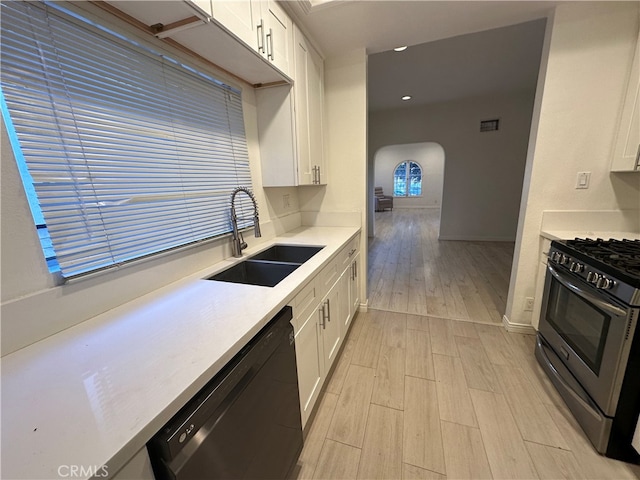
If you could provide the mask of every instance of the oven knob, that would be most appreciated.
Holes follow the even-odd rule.
[[[571,262],[570,268],[569,269],[571,272],[578,273],[582,272],[584,269],[584,265],[578,262]]]
[[[595,284],[599,279],[600,277],[597,273],[590,271],[589,271],[586,278],[587,282]]]
[[[612,280],[603,276],[601,276],[597,281],[596,286],[597,288],[602,289],[610,289],[614,286],[615,282]]]
[[[553,252],[550,256],[550,259],[555,262],[558,262],[560,258],[561,254],[557,252]]]
[[[571,258],[563,254],[560,258],[560,262],[559,263],[563,265],[567,265],[569,263],[570,259]]]

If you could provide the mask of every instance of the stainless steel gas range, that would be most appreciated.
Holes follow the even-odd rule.
[[[536,350],[536,357],[597,450],[608,456],[640,464],[640,455],[630,446],[640,409],[640,329],[637,324],[640,311],[640,240],[606,240],[576,239],[552,242],[549,254]]]

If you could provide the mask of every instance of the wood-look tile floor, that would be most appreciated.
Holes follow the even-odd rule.
[[[500,326],[387,311],[371,310],[356,315],[332,375],[326,381],[317,411],[307,432],[304,447],[292,476],[298,479],[628,479],[640,478],[639,467],[602,457],[594,450],[534,359],[534,336],[509,333]]]
[[[376,235],[369,247],[369,304],[371,308],[423,315],[427,315],[496,324],[501,323],[505,308],[514,248],[514,242],[488,242],[438,241],[440,213],[438,209],[397,209],[393,211],[376,212]]]
[[[490,304],[501,315],[499,299],[506,297],[510,248],[491,243],[450,246],[414,243],[414,235],[399,231],[397,241],[373,249],[370,274],[383,283],[386,275],[379,273],[395,264],[392,282],[385,284],[395,292],[396,299],[378,294],[376,307],[355,317],[331,376],[326,380],[316,413],[307,429],[304,447],[291,477],[298,479],[561,479],[640,479],[639,467],[602,457],[593,448],[534,359],[534,336],[509,333],[497,324],[499,318],[491,315]],[[400,271],[411,272],[411,281],[419,270],[425,271],[425,300],[432,292],[439,310],[427,307],[428,314],[406,313],[418,307],[396,301],[414,290],[402,284]],[[408,230],[412,225],[433,241],[434,231],[408,218],[421,213],[396,211],[393,215]],[[479,271],[505,281],[492,284],[500,288],[480,293],[474,277]],[[489,270],[468,255],[497,258],[502,266]],[[490,316],[475,317],[482,304]],[[477,294],[473,299],[466,299],[470,292]]]

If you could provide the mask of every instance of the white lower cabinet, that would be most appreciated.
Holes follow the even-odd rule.
[[[301,289],[291,303],[294,310],[293,324],[296,331],[296,352],[302,424],[304,428],[315,405],[326,377],[337,357],[351,322],[359,305],[357,262],[359,258],[358,248],[359,236],[338,253],[310,282]]]

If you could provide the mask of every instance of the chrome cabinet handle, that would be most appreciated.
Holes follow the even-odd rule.
[[[353,263],[354,267],[354,281],[358,276],[358,270],[357,261],[356,259]]]
[[[271,59],[271,62],[275,60],[273,44],[273,33],[271,27],[268,34],[266,35],[267,41],[266,48],[267,46],[267,58]]]
[[[331,322],[330,304],[330,300],[328,299],[326,300],[327,312],[327,321]]]
[[[325,305],[324,302],[318,309],[319,314],[320,312],[320,324],[324,330],[326,328],[326,324],[325,322],[326,318],[325,313]]]
[[[257,27],[258,41],[258,51],[261,53],[265,53],[265,49],[264,30],[264,22],[262,19]]]

